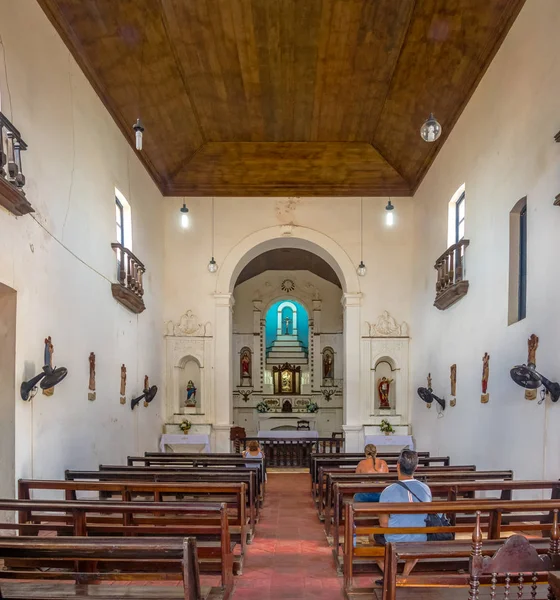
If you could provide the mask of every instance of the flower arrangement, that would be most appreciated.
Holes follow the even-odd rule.
[[[185,435],[188,434],[188,433],[192,426],[192,424],[191,422],[187,420],[183,420],[179,426]]]
[[[383,419],[380,424],[380,430],[386,435],[391,435],[389,434],[395,433],[395,430],[391,424],[385,419]]]
[[[311,400],[307,406],[307,412],[311,413],[315,413],[318,412],[319,408],[317,403],[312,401]]]
[[[257,411],[260,413],[264,413],[269,411],[269,407],[264,401],[260,401],[256,406]]]

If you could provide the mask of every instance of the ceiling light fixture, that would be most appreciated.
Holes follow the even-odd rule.
[[[433,113],[430,113],[429,118],[425,121],[420,130],[420,134],[423,140],[429,143],[435,142],[440,137],[442,132],[442,128],[439,122],[434,117]]]
[[[146,33],[147,12],[144,16],[141,51],[139,77],[137,87],[137,108],[139,114],[140,110],[141,97],[140,88],[142,81],[144,58],[144,53]],[[141,151],[143,147],[143,137],[144,127],[139,116],[132,127],[135,133],[135,146],[137,151]]]
[[[214,258],[214,197],[212,197],[212,205],[211,228],[211,259],[208,264],[207,268],[210,273],[214,273],[218,270],[218,266]]]
[[[184,201],[182,208],[180,209],[181,217],[181,226],[184,230],[188,228],[190,223],[189,212],[188,207],[187,209],[186,205]]]
[[[143,146],[143,136],[144,128],[139,117],[136,122],[133,126],[133,130],[135,131],[135,146],[138,151],[141,151]]]
[[[392,205],[391,200],[390,198],[387,205],[385,208],[386,212],[385,216],[385,220],[386,226],[391,227],[394,225],[394,205]]]
[[[360,253],[361,259],[359,264],[357,268],[357,274],[362,277],[366,275],[367,269],[364,263],[363,258],[363,197],[361,197],[360,204]]]

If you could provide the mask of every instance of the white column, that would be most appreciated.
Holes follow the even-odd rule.
[[[361,294],[344,294],[342,299],[344,324],[344,400],[343,425],[362,425],[362,417],[360,393],[361,389],[360,382],[360,334]]]
[[[362,452],[364,448],[364,429],[362,425],[343,425],[342,428],[344,433],[345,443],[345,452],[352,453]]]
[[[214,372],[214,408],[215,422],[213,427],[214,431],[214,452],[228,452],[230,447],[229,436],[229,430],[232,425],[232,394],[233,388],[232,355],[232,310],[234,302],[233,294],[215,294],[215,349]]]

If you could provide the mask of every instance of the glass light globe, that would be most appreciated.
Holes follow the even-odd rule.
[[[385,210],[386,210],[385,217],[385,222],[386,226],[391,227],[394,225],[394,207],[391,202],[390,199]]]
[[[435,118],[431,112],[429,117],[424,123],[421,128],[420,133],[423,140],[429,143],[434,142],[441,136],[442,129],[440,124]]]
[[[212,257],[208,264],[207,268],[210,273],[214,273],[218,270],[218,266],[215,260],[214,261],[214,257]]]
[[[190,222],[188,207],[187,209],[186,204],[183,204],[183,206],[180,210],[181,216],[181,227],[186,230],[189,226]]]
[[[357,270],[357,274],[362,277],[366,275],[367,269],[362,259],[359,264]]]

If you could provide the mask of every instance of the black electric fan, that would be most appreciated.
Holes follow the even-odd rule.
[[[156,395],[158,390],[157,386],[153,385],[148,389],[144,390],[142,395],[137,398],[131,400],[131,409],[133,410],[137,404],[138,404],[144,399],[146,403],[150,403],[154,399]]]
[[[542,375],[536,370],[536,366],[532,363],[528,363],[527,365],[518,365],[513,367],[510,371],[510,375],[514,382],[525,389],[537,389],[542,385],[549,394],[553,402],[557,402],[560,398],[560,383],[552,382]]]
[[[442,410],[445,410],[446,403],[445,399],[440,398],[434,394],[432,390],[424,387],[420,387],[417,391],[418,394],[421,399],[428,404],[431,404],[434,400],[440,405]]]
[[[20,393],[23,400],[27,401],[34,397],[36,390],[36,386],[40,381],[40,386],[43,390],[51,388],[58,384],[67,376],[68,372],[66,368],[62,367],[53,369],[46,364],[43,368],[43,372],[39,374],[27,381],[22,382],[20,389]]]

